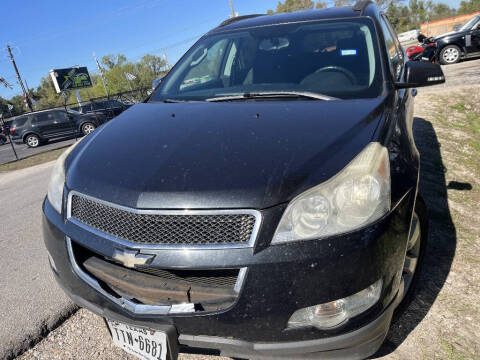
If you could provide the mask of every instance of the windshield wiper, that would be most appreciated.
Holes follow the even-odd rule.
[[[161,102],[168,103],[181,103],[190,102],[194,102],[193,100],[189,100],[175,99],[163,99],[165,100],[161,100]]]
[[[270,92],[249,92],[241,94],[220,96],[219,97],[207,98],[206,101],[212,102],[227,101],[242,100],[246,99],[263,98],[273,98],[284,97],[289,98],[293,97],[298,98],[305,98],[319,100],[327,101],[336,100],[340,100],[337,98],[313,92],[281,91],[274,91]]]

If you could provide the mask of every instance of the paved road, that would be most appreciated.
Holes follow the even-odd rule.
[[[24,158],[33,155],[41,153],[46,151],[64,147],[73,143],[76,139],[71,138],[69,139],[62,139],[49,142],[45,145],[34,148],[30,148],[24,144],[14,144],[15,149],[19,158]],[[12,150],[10,143],[8,143],[0,146],[0,165],[15,160],[15,156]]]
[[[442,66],[446,79],[446,85],[441,86],[461,86],[480,85],[480,58],[473,58],[465,60],[453,65]]]
[[[0,282],[0,359],[5,359],[23,349],[28,348],[31,340],[37,338],[41,333],[49,330],[61,319],[70,314],[74,308],[73,305],[58,287],[50,271],[41,233],[41,205],[45,195],[53,162],[41,165],[10,173],[0,174],[0,267],[1,271]]]

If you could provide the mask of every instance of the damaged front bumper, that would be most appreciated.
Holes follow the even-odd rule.
[[[312,240],[282,245],[268,246],[284,208],[280,206],[262,211],[263,223],[253,248],[193,250],[158,249],[155,253],[155,261],[149,265],[161,269],[188,269],[192,270],[235,269],[243,272],[242,279],[229,303],[216,308],[192,312],[173,311],[164,307],[160,308],[122,301],[115,301],[102,284],[89,282],[81,274],[72,259],[71,241],[100,254],[112,254],[115,245],[109,240],[88,232],[63,219],[46,200],[44,204],[44,237],[56,279],[68,295],[79,305],[87,308],[101,316],[129,324],[156,329],[174,328],[181,347],[197,348],[217,350],[227,356],[254,358],[304,357],[339,358],[363,358],[372,354],[379,348],[387,332],[399,293],[404,253],[409,230],[413,197],[408,193],[388,215],[369,227],[352,233],[321,240]],[[339,327],[331,330],[320,330],[313,328],[287,329],[288,318],[298,309],[346,297],[366,288],[379,279],[384,280],[380,299],[375,306]]]

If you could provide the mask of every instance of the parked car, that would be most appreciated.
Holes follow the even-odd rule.
[[[8,134],[7,132],[9,128],[9,121],[5,122],[6,121],[0,121],[0,145],[2,145],[8,142],[7,134]]]
[[[74,107],[71,109],[81,112],[85,114],[91,114],[102,115],[109,120],[118,115],[134,104],[132,103],[128,103],[118,100],[104,100],[100,101],[93,101],[86,103],[80,107]]]
[[[416,40],[419,34],[420,34],[420,30],[416,29],[414,30],[412,30],[398,34],[398,40],[401,42],[407,42],[411,41]]]
[[[439,59],[440,63],[445,65],[457,63],[460,59],[465,58],[480,56],[480,15],[477,15],[462,26],[459,30],[443,34],[435,38],[438,47]]]
[[[24,143],[33,148],[45,143],[51,139],[77,135],[88,135],[104,122],[103,118],[93,115],[85,115],[73,110],[54,109],[24,114],[16,117],[12,119],[9,130],[13,141],[17,143]]]
[[[415,88],[445,82],[440,65],[421,62],[408,62],[389,21],[374,3],[363,1],[354,6],[283,14],[236,17],[205,34],[179,61],[148,98],[69,149],[56,161],[44,206],[44,238],[54,276],[74,302],[105,318],[115,344],[143,359],[176,358],[179,350],[213,349],[234,358],[364,358],[376,352],[386,336],[394,311],[401,311],[412,296],[426,247],[428,222],[425,206],[418,191],[419,157],[411,131]],[[135,136],[123,141],[135,121]],[[199,78],[209,79],[203,83],[190,80]]]

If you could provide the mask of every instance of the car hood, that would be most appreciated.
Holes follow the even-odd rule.
[[[385,98],[362,100],[320,101],[260,101],[211,103],[137,104],[96,131],[75,148],[66,161],[67,188],[107,201],[128,207],[148,209],[266,208],[289,200],[303,191],[328,179],[344,167],[371,141],[382,117]]]
[[[435,41],[439,40],[444,39],[451,36],[459,36],[463,35],[468,32],[466,31],[451,31],[453,32],[448,32],[437,36],[436,38],[435,36]]]

